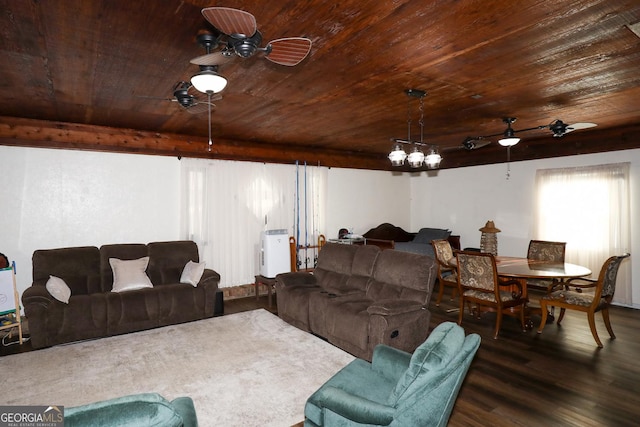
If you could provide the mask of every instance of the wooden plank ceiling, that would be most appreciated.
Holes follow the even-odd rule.
[[[343,0],[338,2],[279,0],[242,1],[166,0],[1,0],[0,5],[0,144],[290,163],[296,160],[329,166],[390,170],[391,138],[407,138],[407,118],[412,117],[412,138],[419,136],[419,101],[404,94],[406,88],[424,89],[424,140],[439,147],[445,168],[506,162],[506,150],[495,142],[471,152],[460,147],[465,137],[491,135],[504,132],[503,117],[517,117],[514,129],[532,128],[560,119],[567,123],[594,122],[598,127],[576,131],[555,139],[547,129],[519,133],[522,141],[511,150],[512,161],[635,148],[640,146],[640,38],[629,28],[640,21],[640,2],[615,0],[465,0],[417,1]],[[207,52],[195,42],[198,32],[216,30],[201,15],[201,9],[210,5],[242,9],[254,14],[265,42],[282,37],[305,36],[314,42],[309,56],[295,68],[278,65],[264,59],[260,53],[246,59],[238,57],[218,69],[229,81],[211,116],[214,147],[208,152],[208,113],[191,114],[172,101],[173,86],[200,71],[190,60]]]

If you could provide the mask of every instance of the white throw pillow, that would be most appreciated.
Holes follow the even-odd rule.
[[[64,280],[58,277],[54,276],[50,276],[46,284],[46,288],[49,293],[57,300],[64,303],[68,304],[71,295],[71,291],[69,287]]]
[[[113,283],[112,292],[118,292],[134,290],[145,288],[152,288],[153,286],[149,278],[146,273],[146,269],[149,261],[149,256],[133,260],[122,260],[115,258],[109,258],[109,262],[112,268],[114,281]]]
[[[195,287],[196,287],[200,280],[204,272],[205,266],[205,262],[196,263],[190,260],[185,266],[181,274],[180,283],[190,284]]]

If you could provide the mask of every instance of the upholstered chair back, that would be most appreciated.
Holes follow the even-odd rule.
[[[529,244],[527,255],[528,259],[543,261],[561,262],[565,262],[565,256],[566,242],[559,242],[535,240],[531,240]]]
[[[458,271],[459,283],[465,287],[485,291],[494,291],[497,280],[497,274],[494,259],[490,254],[465,252],[461,252],[457,254],[458,264]]]
[[[444,322],[434,329],[426,341],[417,348],[413,354],[408,368],[399,380],[387,401],[388,405],[397,408],[393,425],[445,425],[452,411],[456,397],[473,358],[480,344],[480,337],[476,334],[471,334],[465,337],[464,329],[451,322]]]
[[[628,253],[621,256],[613,256],[608,259],[603,266],[600,272],[598,281],[602,284],[601,298],[605,299],[610,302],[615,292],[617,276],[621,262],[626,258],[630,256]]]
[[[41,250],[35,250],[32,257],[33,283],[37,285],[45,285],[50,275],[63,279],[71,290],[72,295],[86,295],[101,292],[100,267],[100,254],[97,247],[88,246],[84,247],[77,247]]]
[[[438,239],[431,242],[433,246],[436,259],[444,266],[450,266],[449,264],[454,257],[453,251],[451,245],[449,241],[444,239]]]

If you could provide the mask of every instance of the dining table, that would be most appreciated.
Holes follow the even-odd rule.
[[[569,279],[590,276],[593,272],[588,268],[580,265],[564,262],[536,260],[523,257],[501,256],[495,256],[497,273],[500,278],[506,280],[517,280],[520,284],[522,295],[528,300],[527,279],[544,279],[557,280],[559,284],[563,281]],[[526,322],[529,330],[533,325],[529,315],[533,314],[540,314],[540,307],[531,306],[528,302],[526,308]],[[457,267],[457,263],[454,257],[452,260],[452,267]],[[548,319],[553,320],[553,315],[549,315]]]
[[[537,260],[519,257],[501,256],[495,256],[496,268],[499,277],[506,280],[519,280],[523,295],[529,301],[526,305],[526,323],[527,329],[531,329],[533,325],[531,318],[531,314],[541,314],[541,308],[538,306],[532,306],[528,297],[527,279],[544,279],[555,280],[559,284],[563,281],[570,279],[590,276],[593,272],[588,268],[580,265],[564,262]],[[552,322],[554,318],[553,313],[549,313],[547,319]]]

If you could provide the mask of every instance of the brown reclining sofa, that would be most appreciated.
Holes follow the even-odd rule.
[[[315,334],[359,358],[370,360],[377,344],[384,344],[412,353],[428,336],[430,313],[428,307],[436,276],[436,266],[433,258],[423,255],[387,249],[382,251],[378,246],[326,243],[319,253],[317,265],[313,273],[295,272],[277,275],[275,284],[279,317],[298,328]]]
[[[93,246],[38,250],[33,253],[33,284],[23,292],[22,298],[33,348],[40,348],[73,341],[116,335],[211,317],[223,311],[222,293],[218,289],[220,275],[212,269],[205,269],[197,286],[180,282],[181,274],[188,261],[199,262],[197,245],[191,241],[173,241],[144,244],[119,244],[105,245],[98,248]],[[146,273],[154,287],[120,292],[111,292],[114,281],[110,258],[133,260],[149,256]],[[67,304],[52,297],[45,286],[51,275],[63,279],[72,292]]]

